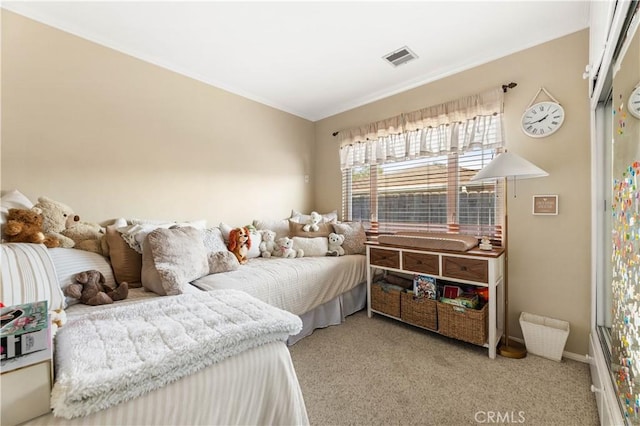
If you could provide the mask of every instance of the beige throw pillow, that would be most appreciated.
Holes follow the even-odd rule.
[[[183,293],[184,287],[194,280],[209,274],[209,265],[207,251],[203,242],[201,231],[192,227],[185,227],[181,228],[165,229],[159,228],[148,234],[143,243],[143,260],[142,283],[145,288],[160,295],[174,295]]]
[[[117,225],[108,225],[106,229],[105,237],[109,248],[109,255],[115,278],[118,284],[123,282],[127,282],[130,288],[141,287],[142,256],[129,246],[122,237],[121,233],[117,231]]]
[[[318,224],[318,231],[313,231],[305,232],[303,229],[306,223],[300,223],[290,220],[289,223],[289,236],[293,238],[294,237],[305,237],[309,238],[318,237],[327,237],[333,230],[332,225],[328,223],[322,223]]]
[[[345,240],[342,246],[345,251],[345,255],[360,254],[365,254],[366,252],[365,243],[367,238],[364,227],[361,222],[344,222],[340,223],[335,223],[332,225],[335,233],[345,235]]]

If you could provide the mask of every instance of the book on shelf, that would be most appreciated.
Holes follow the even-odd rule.
[[[427,298],[428,299],[437,299],[437,288],[436,279],[432,277],[424,275],[415,275],[413,281],[413,288],[414,298],[417,299]]]

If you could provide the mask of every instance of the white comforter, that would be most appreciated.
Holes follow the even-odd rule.
[[[69,322],[59,332],[56,339],[56,363],[57,377],[52,393],[52,404],[55,415],[70,418],[89,414],[131,399],[193,373],[205,367],[254,347],[277,341],[284,341],[301,330],[302,322],[297,316],[269,305],[241,291],[233,290],[223,290],[215,292],[202,292],[198,295],[184,294],[174,297],[157,298],[142,304],[104,308]]]
[[[193,282],[195,286],[204,290],[230,289],[231,288],[241,290],[269,304],[297,315],[301,315],[347,291],[351,290],[366,279],[366,257],[362,255],[349,255],[338,257],[306,257],[293,259],[273,258],[255,258],[235,271],[205,276]]]
[[[156,390],[145,393],[141,396],[86,416],[69,420],[49,414],[27,422],[28,425],[252,425],[275,424],[303,425],[309,423],[303,397],[288,349],[283,342],[272,342],[250,349],[205,368]],[[127,300],[115,303],[120,306],[146,303],[151,300],[164,299],[142,289],[132,289]],[[67,310],[70,321],[83,317],[97,308],[84,305],[74,305]]]

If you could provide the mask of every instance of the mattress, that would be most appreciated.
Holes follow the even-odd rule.
[[[478,245],[478,239],[474,237],[466,235],[443,233],[421,232],[402,232],[391,235],[382,235],[378,237],[379,244],[385,244],[420,249],[437,250],[458,251],[462,252],[467,251]]]
[[[192,285],[207,291],[229,288],[241,290],[271,305],[300,316],[350,290],[366,280],[366,257],[362,255],[348,255],[337,257],[306,257],[293,259],[273,258],[254,258],[237,270],[220,274],[211,274],[194,281]]]

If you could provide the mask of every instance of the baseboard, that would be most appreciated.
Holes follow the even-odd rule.
[[[563,358],[565,358],[584,363],[589,363],[589,361],[587,355],[583,355],[571,352],[565,351],[563,351]],[[524,339],[516,337],[510,337],[510,340],[513,340],[518,342],[524,345],[525,344]]]

